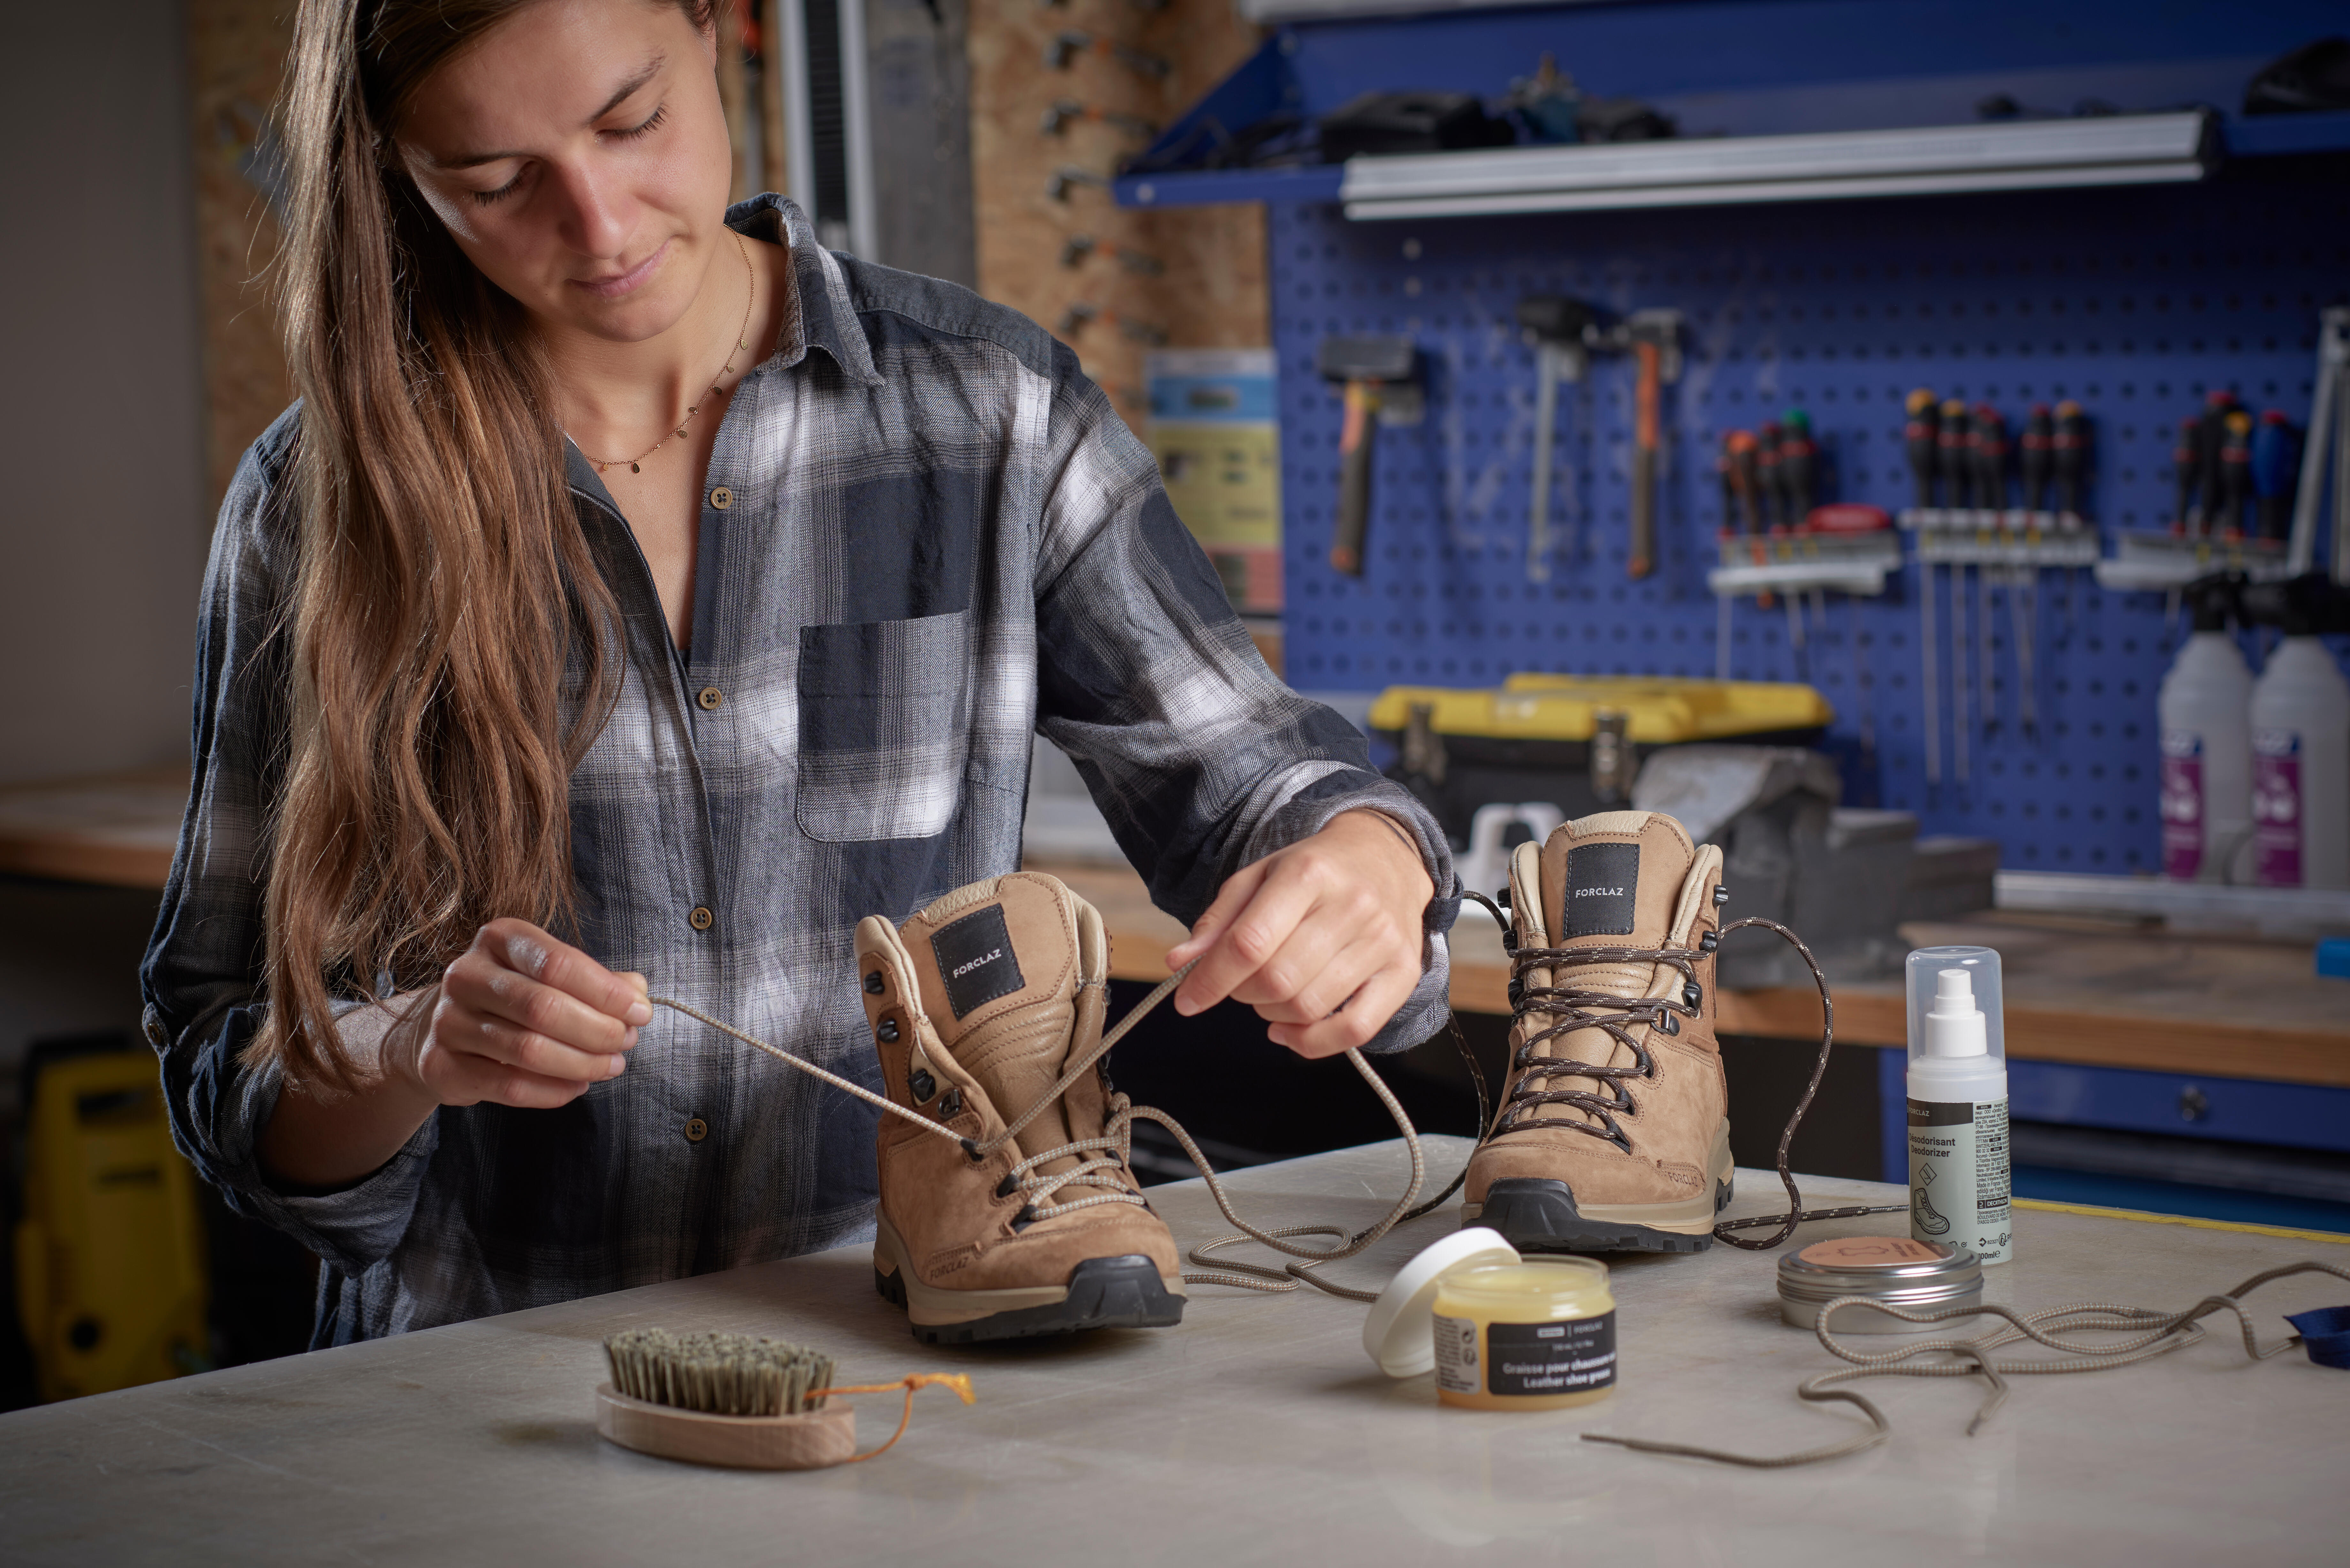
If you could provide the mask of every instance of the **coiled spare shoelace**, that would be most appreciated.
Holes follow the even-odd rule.
[[[1290,1292],[1305,1282],[1328,1293],[1360,1302],[1376,1301],[1378,1293],[1338,1285],[1315,1275],[1314,1269],[1359,1254],[1399,1225],[1431,1211],[1453,1196],[1466,1179],[1466,1167],[1440,1194],[1415,1209],[1413,1204],[1426,1180],[1425,1158],[1411,1121],[1399,1100],[1359,1051],[1351,1048],[1344,1054],[1389,1112],[1406,1145],[1412,1172],[1405,1192],[1383,1219],[1351,1236],[1340,1226],[1304,1225],[1261,1230],[1240,1219],[1211,1163],[1178,1121],[1154,1107],[1134,1106],[1124,1094],[1112,1094],[1104,1137],[1075,1141],[1017,1161],[1010,1185],[1049,1201],[1026,1211],[1037,1220],[1101,1203],[1124,1202],[1148,1207],[1141,1193],[1127,1188],[1055,1204],[1049,1199],[1068,1184],[1107,1185],[1091,1179],[1112,1165],[1129,1161],[1132,1121],[1148,1119],[1169,1130],[1201,1172],[1221,1212],[1240,1232],[1193,1247],[1190,1258],[1203,1270],[1181,1276],[1187,1283],[1221,1284],[1263,1292]],[[1065,1095],[1137,1024],[1176,990],[1193,966],[1189,964],[1158,985],[1023,1113],[989,1139],[972,1139],[921,1114],[672,998],[649,994],[648,1002],[671,1009],[961,1147],[975,1163],[1003,1147]],[[1250,1241],[1295,1259],[1280,1270],[1210,1256]],[[1486,1120],[1484,1083],[1455,1023],[1451,1032],[1477,1085],[1480,1127]],[[1037,1168],[1065,1156],[1080,1158],[1077,1168],[1048,1177],[1036,1174]],[[1298,1246],[1293,1239],[1317,1236],[1336,1239],[1338,1244],[1326,1248]]]
[[[1836,1297],[1821,1307],[1814,1328],[1822,1346],[1854,1367],[1819,1375],[1798,1386],[1797,1397],[1807,1402],[1842,1401],[1856,1407],[1870,1419],[1871,1429],[1846,1441],[1782,1456],[1752,1456],[1698,1446],[1586,1432],[1584,1439],[1642,1451],[1761,1469],[1788,1468],[1860,1453],[1887,1440],[1891,1425],[1876,1404],[1838,1386],[1871,1376],[1982,1377],[1990,1391],[1966,1429],[1970,1437],[2003,1404],[2008,1393],[2007,1376],[2098,1372],[2142,1362],[2198,1343],[2205,1336],[2199,1319],[2224,1310],[2238,1315],[2246,1356],[2254,1361],[2267,1360],[2303,1343],[2299,1332],[2263,1349],[2241,1298],[2270,1282],[2306,1272],[2324,1272],[2350,1282],[2350,1270],[2313,1260],[2264,1271],[2227,1292],[2172,1314],[2111,1303],[2081,1303],[2023,1314],[1992,1303],[1914,1312],[1863,1296]],[[2009,1326],[1972,1339],[1936,1339],[1869,1355],[1843,1345],[1827,1325],[1835,1310],[1849,1303],[1867,1303],[1877,1312],[1921,1325],[1981,1314],[2004,1318]],[[1990,1352],[2026,1338],[2062,1354],[2054,1359],[1997,1362]],[[2144,1330],[2133,1338],[2091,1345],[2059,1336],[2087,1332],[2123,1332]],[[1951,1358],[1911,1366],[1916,1357],[1938,1355]]]

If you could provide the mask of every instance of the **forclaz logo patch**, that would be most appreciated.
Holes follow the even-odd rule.
[[[1566,871],[1565,940],[1602,935],[1629,935],[1635,929],[1640,853],[1638,844],[1586,843],[1570,847]]]
[[[959,1022],[989,1002],[1022,990],[1025,984],[1008,931],[1002,904],[992,904],[954,920],[937,930],[931,940],[932,953],[939,966],[950,1007]]]

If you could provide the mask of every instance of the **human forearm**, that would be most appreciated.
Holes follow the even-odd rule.
[[[326,1189],[349,1186],[383,1167],[413,1136],[440,1102],[413,1074],[413,1033],[428,1022],[436,991],[425,991],[352,1011],[338,1021],[338,1034],[351,1068],[351,1088],[286,1079],[255,1146],[263,1169],[274,1182],[296,1188]]]

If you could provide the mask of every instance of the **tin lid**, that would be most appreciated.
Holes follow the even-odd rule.
[[[1399,1270],[1372,1306],[1363,1332],[1364,1347],[1388,1376],[1403,1379],[1434,1369],[1433,1304],[1440,1277],[1454,1267],[1516,1264],[1522,1261],[1519,1253],[1493,1229],[1472,1226],[1451,1233],[1418,1253]]]
[[[1979,1296],[1982,1284],[1980,1261],[1970,1251],[1902,1237],[1863,1236],[1826,1239],[1781,1257],[1778,1267],[1779,1290],[1787,1299],[1822,1302],[1844,1295],[1856,1295],[1914,1305],[1927,1305]]]

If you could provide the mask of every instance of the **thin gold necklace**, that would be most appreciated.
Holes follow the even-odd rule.
[[[640,464],[672,439],[681,439],[686,435],[702,405],[700,400],[688,408],[676,428],[635,458],[621,460],[600,460],[581,452],[601,476],[608,468],[625,462],[633,472],[641,472]],[[736,233],[735,237],[745,265],[749,284],[743,321],[737,333],[736,354],[748,349],[747,328],[755,299],[755,271],[742,236]],[[704,400],[720,393],[720,383],[735,367],[732,353],[704,394]]]

